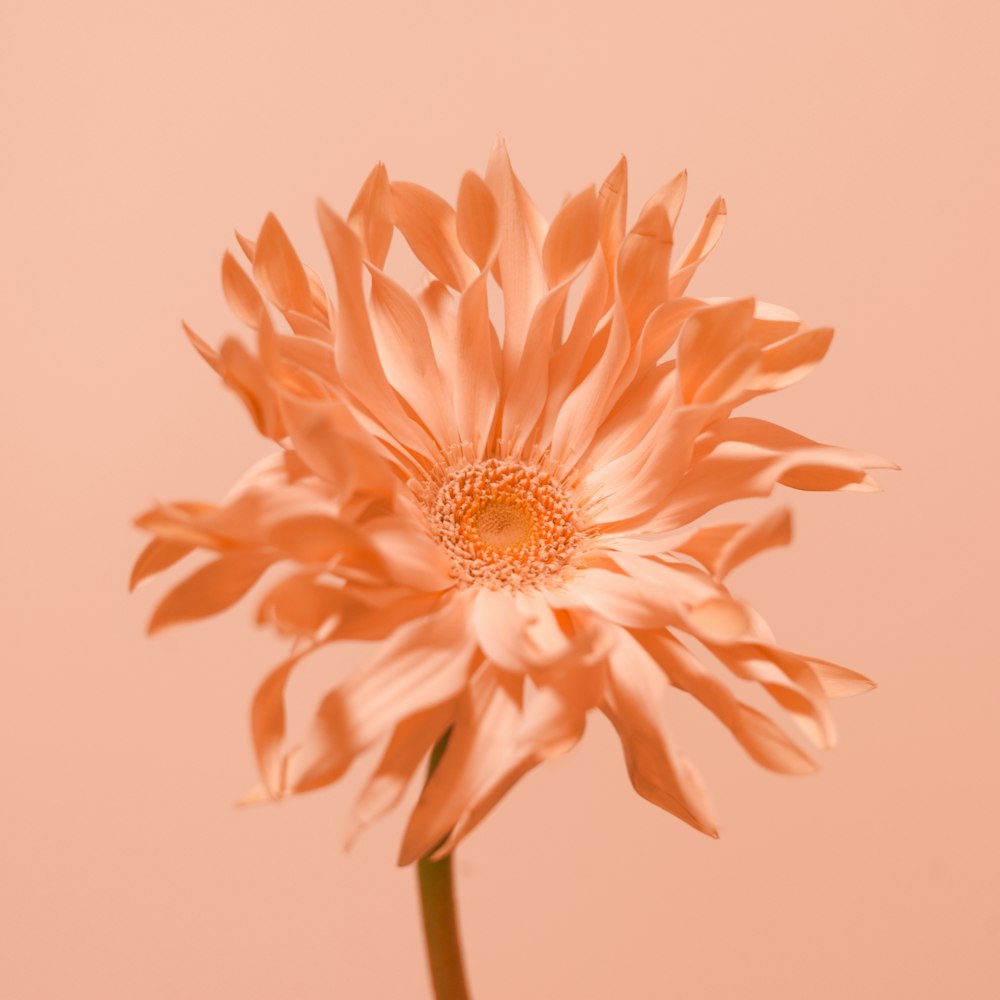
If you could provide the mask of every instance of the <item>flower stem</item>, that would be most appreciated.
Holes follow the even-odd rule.
[[[436,1000],[469,1000],[470,996],[465,977],[453,887],[451,854],[438,861],[431,861],[429,855],[418,861],[417,870],[421,900],[424,930],[431,975]],[[450,733],[449,729],[432,750],[428,771],[428,781],[444,752]]]

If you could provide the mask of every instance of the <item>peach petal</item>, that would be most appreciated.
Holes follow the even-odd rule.
[[[455,721],[447,747],[434,773],[426,784],[414,809],[404,835],[398,864],[406,865],[428,854],[448,835],[476,788],[505,762],[519,720],[522,680],[485,664],[470,680],[460,699]]]
[[[622,307],[616,305],[607,334],[607,339],[597,363],[570,394],[557,416],[552,434],[552,454],[559,461],[570,462],[588,448],[610,405],[610,393],[627,360],[631,346],[627,317]]]
[[[265,306],[257,287],[236,261],[232,254],[227,251],[224,255],[222,266],[222,276],[223,290],[228,303],[234,314],[251,328],[256,329]]]
[[[347,222],[356,232],[361,242],[365,258],[380,270],[384,267],[393,235],[393,226],[391,217],[388,174],[384,164],[380,162],[373,169],[366,179],[348,214]]]
[[[580,272],[593,254],[598,244],[598,204],[595,190],[592,185],[569,200],[555,217],[548,230],[542,249],[543,270],[549,287],[553,288]]]
[[[683,294],[696,270],[718,242],[724,227],[727,212],[725,200],[720,197],[713,202],[699,231],[681,256],[676,269],[670,276],[669,285],[669,294],[672,298]]]
[[[463,176],[458,196],[456,214],[456,228],[459,241],[467,256],[474,261],[481,271],[488,270],[497,254],[499,242],[499,214],[496,202],[485,182],[474,172],[469,171]]]
[[[252,551],[238,551],[222,555],[198,570],[169,592],[157,606],[146,629],[152,634],[169,625],[213,615],[230,607],[252,587],[275,559],[271,554]]]
[[[454,699],[408,717],[397,725],[379,763],[357,798],[346,846],[351,846],[364,829],[395,806],[399,802],[417,770],[433,746],[453,722],[455,711]]]
[[[321,230],[336,274],[339,310],[335,355],[341,382],[353,394],[369,415],[379,423],[402,445],[424,455],[434,453],[433,444],[425,431],[408,418],[386,377],[379,357],[365,304],[361,278],[362,262],[360,242],[352,229],[321,201],[318,207]]]
[[[306,743],[289,758],[289,782],[291,791],[304,792],[334,781],[343,773],[356,755],[393,729],[403,718],[454,698],[464,687],[474,646],[466,626],[466,600],[455,597],[445,601],[437,610],[400,626],[387,640],[374,660],[355,672],[322,700]]]
[[[486,181],[497,204],[500,215],[500,241],[495,269],[503,292],[505,324],[503,342],[504,375],[509,381],[516,372],[524,350],[532,315],[545,290],[541,251],[545,236],[545,222],[514,173],[504,144],[499,140],[491,155],[486,174]]]
[[[668,684],[662,674],[628,633],[620,632],[618,641],[610,652],[606,687],[601,709],[615,727],[621,740],[631,781],[636,791],[644,798],[712,837],[719,836],[714,813],[700,777],[687,759],[672,749],[659,711]]]
[[[182,323],[182,327],[189,341],[201,357],[215,370],[217,374],[222,375],[224,367],[220,354],[212,348],[185,323]]]
[[[273,623],[284,635],[315,638],[323,626],[346,607],[349,597],[344,589],[319,582],[313,572],[290,576],[273,588],[263,597],[257,613],[257,623]]]
[[[774,722],[750,706],[738,701],[724,683],[715,677],[681,644],[664,633],[638,633],[635,637],[664,672],[672,685],[696,698],[724,724],[752,758],[764,767],[780,773],[793,774],[809,773],[816,770],[816,763],[796,745]]]
[[[786,545],[791,542],[791,512],[786,508],[776,508],[757,521],[751,523],[716,525],[696,531],[688,540],[674,546],[674,550],[690,556],[705,565],[717,578],[722,579],[737,566],[753,556],[770,548]]]
[[[194,549],[194,545],[165,538],[155,537],[150,541],[137,558],[130,577],[129,586],[130,591],[146,578],[165,570],[182,559]]]
[[[685,325],[680,338],[678,353],[678,371],[684,403],[705,402],[734,397],[741,389],[738,374],[743,368],[749,367],[759,353],[754,344],[747,343],[754,307],[753,299],[744,299],[708,307],[694,313]],[[728,375],[717,385],[720,370]],[[728,374],[735,361],[736,367],[734,373]]]
[[[290,675],[308,651],[316,647],[311,647],[287,659],[270,673],[259,686],[254,696],[251,707],[251,733],[262,783],[268,797],[275,799],[282,795],[284,784],[284,764],[280,751],[286,728],[285,691]]]
[[[220,352],[223,369],[221,374],[226,385],[238,395],[250,413],[256,427],[262,435],[277,440],[284,436],[284,429],[281,423],[275,396],[260,362],[237,339],[227,338],[221,346]]]
[[[535,689],[525,688],[525,701],[517,727],[503,755],[498,754],[489,769],[484,768],[482,776],[468,796],[465,804],[444,841],[432,853],[432,858],[439,859],[452,852],[464,838],[468,836],[518,780],[537,765],[567,753],[578,743],[585,729],[587,711],[597,705],[600,694],[597,670],[584,673],[583,679],[573,671],[562,671],[560,676]]]
[[[478,454],[488,438],[499,400],[500,386],[494,362],[497,349],[496,338],[489,317],[486,281],[487,276],[485,272],[464,291],[458,304],[456,338],[453,348],[455,379],[453,386],[453,402],[460,439],[471,443]]]
[[[368,266],[372,279],[371,300],[374,323],[373,330],[379,356],[388,380],[413,408],[440,444],[447,445],[458,440],[453,413],[449,406],[431,343],[427,322],[417,302],[403,289],[380,271]]]
[[[839,665],[812,657],[805,657],[806,660],[819,681],[824,695],[828,698],[836,698],[854,696],[874,689],[876,685],[873,681],[861,674]]]
[[[268,213],[258,236],[253,262],[254,277],[266,296],[279,308],[307,313],[311,310],[312,300],[309,281],[303,266],[284,230],[273,213]]]
[[[754,379],[751,387],[754,393],[770,392],[785,388],[803,379],[823,360],[832,342],[834,331],[828,327],[809,330],[805,330],[766,348],[760,354],[760,371]]]
[[[392,182],[390,186],[390,201],[392,220],[404,237],[416,256],[434,276],[452,288],[462,290],[477,276],[478,269],[466,254],[459,240],[455,211],[444,199],[422,186],[407,182]]]

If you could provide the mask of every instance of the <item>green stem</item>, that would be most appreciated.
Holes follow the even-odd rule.
[[[438,861],[431,861],[428,855],[419,861],[417,867],[426,944],[431,975],[436,1000],[470,1000],[464,971],[453,887],[451,854]],[[428,772],[428,781],[444,752],[450,733],[450,729],[438,742],[432,750]]]

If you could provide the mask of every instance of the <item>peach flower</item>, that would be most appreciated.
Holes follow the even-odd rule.
[[[157,506],[137,520],[153,537],[134,568],[133,585],[201,548],[210,559],[170,591],[154,611],[149,630],[223,611],[266,577],[257,617],[294,640],[293,653],[262,682],[252,704],[252,728],[262,784],[255,796],[277,798],[331,784],[364,752],[379,744],[382,754],[355,807],[358,830],[396,804],[433,745],[449,731],[448,747],[414,808],[403,837],[400,864],[450,853],[524,773],[577,744],[592,709],[604,713],[618,732],[633,785],[640,795],[705,833],[717,836],[715,815],[698,774],[674,744],[661,710],[668,689],[684,691],[712,712],[753,759],[772,770],[793,775],[814,770],[814,760],[770,718],[737,698],[725,675],[763,687],[812,745],[830,747],[835,735],[826,699],[868,690],[872,683],[851,670],[779,647],[763,619],[725,586],[729,572],[758,552],[790,541],[789,512],[773,509],[758,520],[704,525],[700,519],[730,501],[770,495],[778,484],[801,490],[873,491],[867,469],[892,466],[880,458],[816,442],[763,419],[734,415],[741,404],[799,381],[825,356],[833,331],[807,328],[788,310],[750,300],[701,300],[685,293],[691,278],[720,236],[726,206],[718,199],[688,248],[675,252],[674,230],[686,186],[683,173],[654,193],[628,228],[624,158],[602,185],[568,199],[550,223],[536,209],[499,144],[483,178],[470,171],[461,182],[456,208],[418,184],[390,181],[381,163],[369,176],[345,220],[321,203],[318,218],[337,281],[334,299],[297,255],[276,218],[268,215],[255,242],[240,238],[252,277],[228,253],[223,260],[223,289],[235,315],[256,334],[252,349],[230,336],[216,351],[188,329],[194,347],[244,403],[258,430],[279,446],[220,503],[182,502]],[[338,662],[337,642],[367,640],[372,655],[325,694],[303,739],[286,747],[285,687],[306,655]],[[397,230],[428,273],[428,283],[414,296],[384,273],[387,252]],[[694,654],[691,640],[719,663],[712,669]]]

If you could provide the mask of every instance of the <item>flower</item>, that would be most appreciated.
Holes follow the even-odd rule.
[[[221,612],[268,575],[257,618],[295,640],[292,655],[265,679],[252,702],[252,728],[262,784],[255,797],[278,798],[333,783],[363,752],[380,743],[383,752],[355,807],[358,830],[396,804],[432,747],[448,732],[448,747],[408,818],[399,863],[450,853],[528,769],[575,746],[593,709],[608,717],[619,735],[637,793],[706,834],[717,835],[714,813],[696,771],[674,745],[661,711],[668,689],[687,692],[717,717],[755,761],[775,771],[794,774],[814,770],[812,758],[770,718],[737,698],[722,675],[759,685],[817,747],[835,742],[827,699],[867,690],[872,683],[854,671],[779,647],[763,619],[725,586],[728,573],[758,552],[790,542],[789,512],[774,509],[756,520],[704,525],[700,519],[728,501],[769,495],[779,484],[799,490],[873,490],[867,469],[891,466],[880,458],[818,443],[763,419],[733,415],[742,403],[800,380],[825,356],[833,331],[807,328],[788,310],[748,299],[703,301],[686,294],[689,280],[719,238],[726,206],[717,199],[687,250],[675,254],[674,233],[687,179],[681,174],[653,194],[627,229],[625,159],[602,184],[569,198],[549,224],[535,208],[499,143],[484,175],[464,174],[455,207],[420,185],[390,181],[381,163],[369,175],[345,221],[321,202],[318,217],[337,283],[334,300],[297,255],[278,221],[269,214],[255,242],[240,237],[252,277],[227,252],[221,269],[225,294],[234,314],[256,334],[253,351],[231,336],[216,351],[185,326],[195,348],[245,404],[258,431],[280,445],[218,504],[185,501],[155,506],[136,522],[154,536],[136,564],[132,585],[202,548],[212,558],[166,594],[152,616],[149,630]],[[306,655],[337,661],[335,645],[351,639],[372,643],[371,656],[324,695],[304,740],[286,750],[284,695],[290,675]],[[429,273],[426,287],[412,296],[383,270],[396,230]],[[711,669],[692,650],[693,643],[719,663]]]

